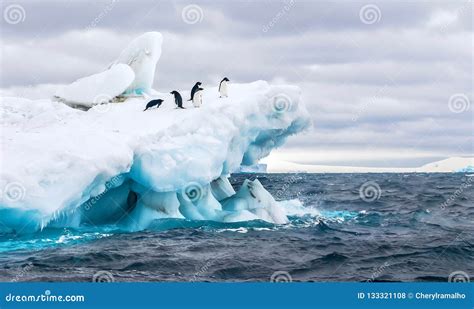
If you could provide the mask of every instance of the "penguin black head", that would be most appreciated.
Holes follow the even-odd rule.
[[[172,91],[169,93],[174,95],[179,93],[178,92],[174,90],[175,91]]]
[[[226,82],[230,81],[227,77],[223,77],[225,78],[221,81],[228,81]]]
[[[196,85],[199,86],[203,83],[200,82],[196,82]]]

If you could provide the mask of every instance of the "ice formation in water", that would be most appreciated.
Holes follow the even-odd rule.
[[[193,108],[191,102],[186,102],[185,109],[176,109],[172,95],[156,92],[156,98],[164,99],[163,106],[143,113],[147,100],[141,97],[129,97],[123,102],[98,105],[86,111],[75,109],[53,100],[31,100],[20,98],[3,98],[1,107],[2,119],[1,127],[4,137],[1,141],[2,152],[0,186],[3,190],[0,206],[1,229],[19,232],[36,230],[46,226],[75,227],[82,225],[117,224],[132,230],[144,229],[156,218],[183,218],[191,220],[211,220],[226,222],[258,219],[279,224],[288,222],[286,210],[265,189],[258,180],[246,181],[236,193],[227,179],[228,175],[244,166],[254,166],[273,149],[282,145],[288,136],[299,133],[309,126],[309,115],[300,100],[300,89],[293,86],[270,86],[266,81],[244,84],[229,84],[229,98],[220,98],[217,87],[205,89],[202,93],[204,102],[200,108]],[[158,35],[151,35],[145,42],[133,43],[110,70],[123,71],[123,76],[132,77],[125,67],[132,67],[134,76],[133,89],[152,86],[146,82],[155,74],[141,66],[147,61],[155,62]],[[101,87],[118,90],[126,81],[114,79],[105,72],[98,75],[104,82]],[[88,85],[83,80],[70,85],[71,93],[82,95],[81,100],[94,98],[80,85]],[[143,60],[140,53],[134,55],[133,46],[148,46],[152,59]]]

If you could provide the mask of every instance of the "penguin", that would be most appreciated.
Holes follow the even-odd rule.
[[[194,94],[193,101],[194,108],[195,107],[200,107],[202,104],[202,90],[204,90],[204,89],[199,87]]]
[[[224,97],[228,97],[228,84],[229,80],[226,76],[220,83],[219,86],[219,90],[220,98]]]
[[[193,87],[191,91],[191,98],[187,101],[192,101],[194,97],[194,95],[201,85],[202,83],[200,82],[196,82],[196,83]]]
[[[175,91],[173,91],[169,93],[174,95],[175,103],[176,104],[178,108],[184,109],[183,104],[182,97],[179,92],[174,90]]]
[[[161,104],[162,104],[164,100],[160,99],[156,99],[151,101],[145,106],[147,107],[143,110],[145,111],[150,108],[156,105],[157,107],[158,108],[159,108]]]

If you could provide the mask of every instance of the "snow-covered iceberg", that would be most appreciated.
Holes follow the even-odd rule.
[[[203,93],[203,105],[199,109],[186,104],[186,109],[176,109],[173,97],[169,94],[157,93],[156,98],[165,99],[160,108],[142,112],[148,100],[138,97],[127,98],[124,102],[98,105],[86,111],[75,109],[56,101],[47,99],[34,101],[21,98],[2,98],[1,110],[2,116],[1,165],[0,186],[3,190],[0,205],[0,229],[21,232],[35,230],[47,226],[74,227],[86,224],[122,224],[133,229],[144,229],[155,219],[168,218],[206,219],[227,222],[258,219],[284,224],[287,220],[284,210],[263,187],[258,181],[248,182],[236,193],[227,179],[228,175],[244,166],[253,166],[273,149],[282,145],[288,136],[299,133],[310,125],[309,115],[300,99],[300,89],[293,86],[270,86],[267,82],[258,81],[247,84],[230,84],[228,98],[219,98],[217,88],[206,88]]]

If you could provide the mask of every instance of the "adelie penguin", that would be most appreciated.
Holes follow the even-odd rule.
[[[178,108],[184,109],[183,104],[183,102],[182,97],[178,91],[173,91],[169,93],[174,95],[175,103],[176,104]]]
[[[219,86],[219,90],[220,98],[224,97],[228,97],[228,84],[229,80],[226,76],[220,83]]]
[[[154,106],[158,106],[156,107],[159,108],[161,104],[162,104],[164,100],[160,99],[157,99],[153,100],[148,103],[147,104],[145,109],[143,110],[145,111],[150,108]]]
[[[194,107],[200,107],[202,104],[202,90],[204,90],[204,89],[199,87],[195,93],[194,92],[193,103]]]
[[[191,98],[187,101],[193,101],[195,93],[197,92],[200,87],[202,83],[200,82],[196,82],[196,83],[193,87],[191,91]]]

